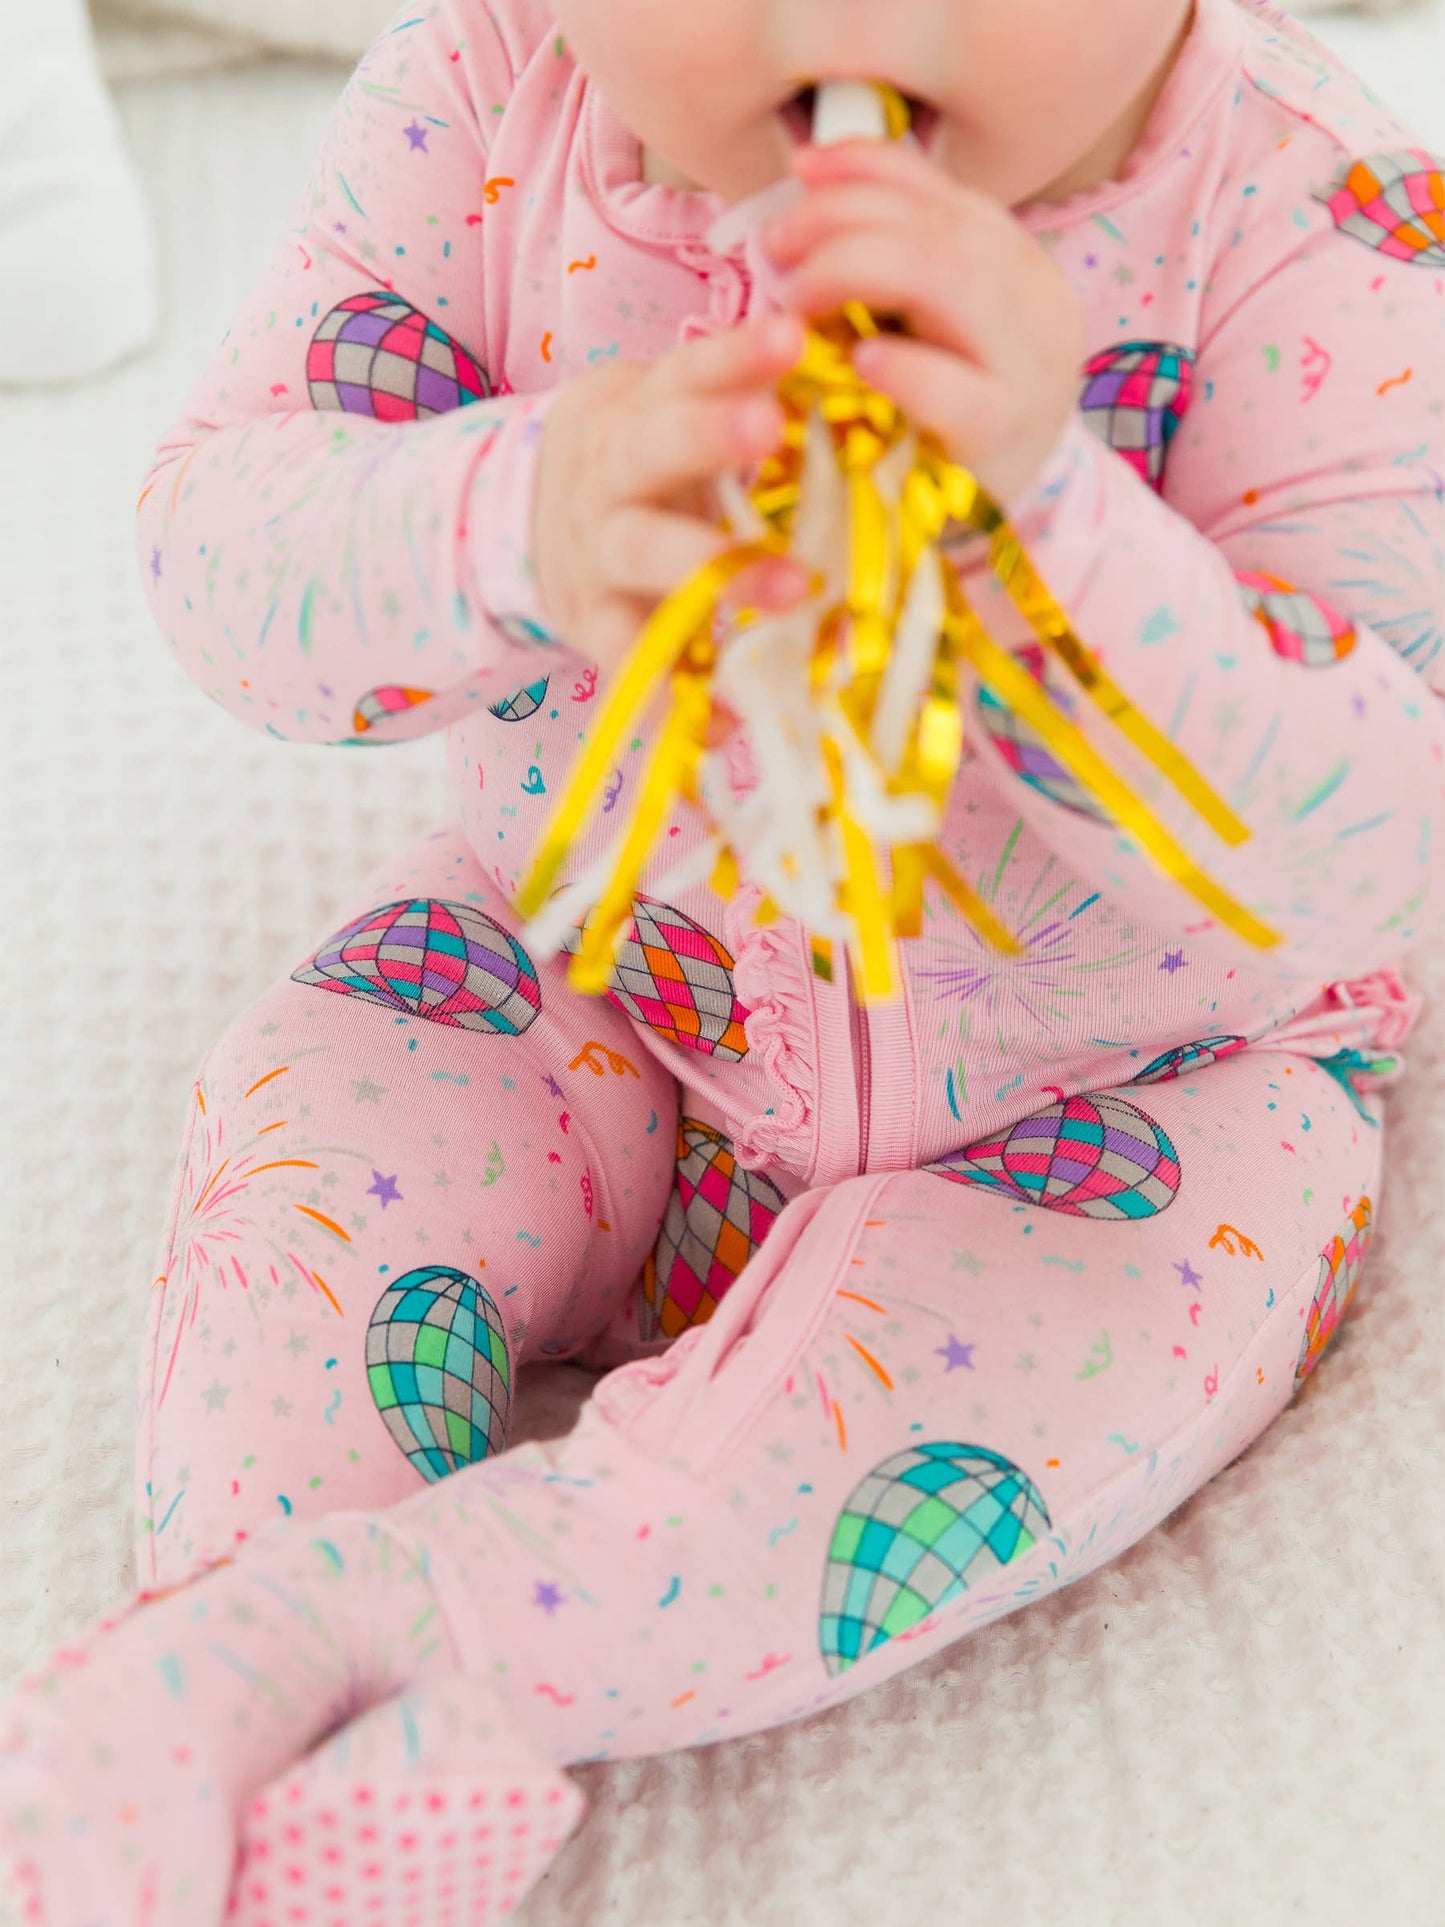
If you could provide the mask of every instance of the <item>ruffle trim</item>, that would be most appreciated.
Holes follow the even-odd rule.
[[[774,1101],[771,1113],[754,1117],[734,1134],[734,1152],[745,1167],[753,1170],[774,1161],[805,1174],[812,1167],[816,1146],[815,1114],[818,1085],[811,978],[793,925],[786,922],[757,928],[752,921],[764,893],[757,885],[742,885],[724,910],[725,942],[734,959],[733,974],[736,997],[747,1013],[744,1025],[750,1055],[766,1073]]]
[[[1371,1052],[1391,1052],[1404,1041],[1420,1015],[1421,1001],[1392,966],[1360,979],[1336,981],[1285,1025],[1268,1033],[1267,1044],[1287,1048],[1322,1059],[1349,1048]],[[1370,1083],[1391,1081],[1403,1066],[1397,1066],[1393,1071],[1368,1074]]]

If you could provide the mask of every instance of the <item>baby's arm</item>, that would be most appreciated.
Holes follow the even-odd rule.
[[[528,553],[538,445],[552,394],[490,398],[488,314],[498,317],[498,295],[483,288],[481,235],[503,188],[488,180],[492,126],[511,89],[515,54],[485,5],[443,0],[403,15],[360,65],[337,107],[303,199],[301,213],[159,449],[139,509],[138,549],[153,612],[183,668],[220,706],[276,737],[314,743],[394,741],[432,732],[536,671],[531,629],[546,632]],[[414,403],[442,412],[418,418]]]
[[[1228,849],[1082,700],[1077,717],[1093,741],[1214,879],[1284,937],[1274,951],[1257,951],[1222,929],[1125,836],[1001,773],[1020,811],[1078,868],[1151,921],[1188,932],[1190,943],[1229,960],[1322,981],[1365,973],[1404,950],[1438,909],[1445,717],[1430,688],[1445,688],[1445,310],[1436,269],[1384,257],[1337,228],[1318,202],[1306,233],[1292,224],[1295,202],[1281,195],[1272,217],[1219,265],[1206,306],[1191,406],[1165,458],[1163,498],[1076,416],[1012,519],[1041,574],[1124,691],[1249,824],[1252,840]],[[974,592],[967,587],[986,624],[1003,596]],[[1257,580],[1262,575],[1294,585],[1299,601]],[[1066,672],[1051,668],[1049,682],[1073,689]]]

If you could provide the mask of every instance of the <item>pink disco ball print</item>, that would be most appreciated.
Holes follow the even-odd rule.
[[[738,1003],[734,987],[732,956],[716,938],[680,911],[639,893],[633,900],[633,923],[618,952],[609,977],[609,1000],[630,1017],[676,1043],[726,1061],[739,1061],[749,1053],[744,1025],[748,1012]],[[564,945],[570,955],[580,949],[582,930],[570,934]]]
[[[435,692],[398,686],[382,686],[367,692],[358,699],[354,712],[353,727],[356,735],[361,736],[389,717],[406,712],[411,708],[432,699]]]
[[[1318,597],[1272,575],[1254,570],[1234,573],[1246,608],[1264,627],[1275,654],[1308,668],[1328,667],[1345,658],[1356,647],[1357,633],[1351,621]]]
[[[1111,824],[1114,820],[1066,767],[1055,758],[1037,732],[989,688],[980,683],[974,697],[975,712],[987,736],[1013,773],[1031,789],[1089,819]],[[1069,695],[1047,684],[1043,649],[1036,644],[1026,644],[1014,651],[1017,660],[1071,719],[1076,709]]]
[[[384,905],[349,924],[321,946],[312,959],[292,973],[292,981],[359,998],[407,1016],[486,1034],[516,1036],[531,1026],[540,1010],[540,987],[535,966],[520,945],[501,926],[468,904],[432,899],[408,899]]]
[[[408,302],[384,292],[358,293],[337,306],[323,319],[308,349],[307,378],[313,405],[319,410],[348,412],[390,422],[405,422],[441,415],[489,397],[492,388],[483,370],[461,345]]]
[[[1155,341],[1129,341],[1102,350],[1086,362],[1079,406],[1090,429],[1125,458],[1151,487],[1160,488],[1167,449],[1191,403],[1195,355],[1188,347]]]
[[[1318,1282],[1309,1311],[1294,1376],[1296,1389],[1315,1368],[1323,1351],[1333,1338],[1353,1296],[1362,1262],[1372,1234],[1372,1207],[1369,1198],[1362,1198],[1346,1223],[1321,1254]]]
[[[1339,230],[1358,239],[1380,255],[1436,269],[1445,268],[1445,163],[1423,150],[1407,149],[1380,153],[1352,161],[1338,184],[1316,192],[1314,198],[1328,207]]]
[[[670,1338],[709,1319],[749,1259],[761,1245],[786,1202],[771,1181],[738,1165],[730,1139],[698,1120],[684,1117],[679,1122],[675,1185],[654,1252],[645,1262],[640,1311],[641,1336],[647,1340],[661,1332]]]
[[[958,1183],[994,1191],[1014,1200],[1076,1216],[1110,1220],[1151,1217],[1171,1205],[1181,1182],[1176,1149],[1165,1132],[1138,1108],[1110,1092],[1071,1097],[1013,1125],[1006,1134],[982,1141],[923,1168]]]
[[[1177,1079],[1235,1054],[1246,1047],[1247,1040],[1239,1036],[1219,1036],[1176,1047],[1156,1057],[1136,1076],[1129,1081],[1134,1087]]]

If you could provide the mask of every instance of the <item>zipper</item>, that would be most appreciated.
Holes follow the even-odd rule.
[[[851,1038],[859,1109],[859,1175],[866,1174],[869,1148],[869,1120],[871,1105],[871,1055],[868,1018],[858,997],[850,966],[848,972]]]

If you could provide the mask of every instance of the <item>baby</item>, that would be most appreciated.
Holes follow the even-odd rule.
[[[366,748],[446,730],[459,815],[378,870],[207,1055],[195,1080],[144,1343],[136,1501],[141,1596],[24,1684],[3,1720],[0,1832],[35,1921],[67,1927],[491,1923],[515,1906],[583,1808],[563,1768],[741,1736],[837,1703],[1115,1557],[1238,1456],[1301,1391],[1346,1310],[1374,1227],[1381,1179],[1381,1095],[1413,1008],[1392,966],[1436,914],[1445,683],[1445,179],[1409,131],[1284,14],[1238,0],[927,0],[886,8],[772,0],[435,0],[403,11],[346,88],[297,218],[160,450],[140,508],[140,556],[157,620],[188,674],[241,720],[284,741]],[[570,990],[565,959],[528,954],[512,897],[613,670],[658,600],[730,544],[715,486],[772,449],[784,422],[774,391],[816,320],[853,298],[905,324],[859,352],[860,371],[984,482],[1083,640],[1251,829],[1237,849],[1204,832],[1088,701],[1075,718],[1214,878],[1278,939],[1262,948],[1157,866],[993,691],[976,687],[942,847],[1024,947],[1002,956],[932,892],[899,1000],[863,1008],[844,969],[822,979],[796,923],[757,924],[758,886],[638,894],[606,999]],[[889,82],[909,100],[916,140],[808,145],[810,86],[847,76]],[[605,1371],[567,1438],[507,1447],[515,1372],[537,1358]],[[984,625],[1065,705],[1068,691],[961,528],[949,560]],[[646,731],[625,750],[569,874],[601,856],[647,765]],[[680,804],[647,872],[654,886],[706,841],[703,813]],[[738,601],[785,608],[809,590],[777,561],[735,584]],[[749,226],[739,205],[791,177],[792,208]],[[745,788],[746,742],[722,756]]]

